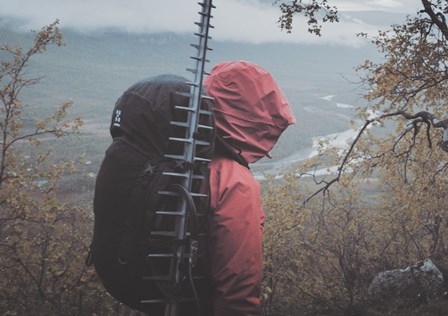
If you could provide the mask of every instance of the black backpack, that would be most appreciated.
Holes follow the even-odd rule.
[[[195,156],[203,157],[205,161],[187,165],[176,157],[183,155],[183,143],[170,141],[170,137],[179,138],[185,134],[185,126],[175,122],[185,122],[188,111],[179,111],[177,106],[186,107],[189,103],[188,93],[190,89],[185,78],[171,75],[162,75],[138,82],[129,88],[118,100],[113,111],[110,131],[113,141],[107,150],[96,180],[94,203],[94,232],[90,259],[107,291],[119,301],[135,309],[155,315],[163,315],[167,303],[181,304],[179,315],[198,315],[201,308],[204,315],[210,307],[206,246],[208,207],[208,171],[206,159],[210,159],[214,153],[215,129],[209,101],[202,99],[202,114],[199,123],[212,128],[201,128],[195,138],[200,141]],[[176,229],[175,210],[180,198],[187,204],[188,213],[187,240],[179,240],[171,233]],[[189,169],[194,170],[193,195],[186,191],[170,173],[181,173]],[[173,270],[173,253],[182,245],[182,259]],[[179,275],[173,277],[173,271],[178,271]]]

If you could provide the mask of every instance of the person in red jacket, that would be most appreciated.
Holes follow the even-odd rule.
[[[213,302],[214,316],[261,315],[260,294],[262,271],[262,229],[264,214],[261,206],[260,187],[247,166],[266,156],[270,158],[269,153],[284,130],[291,124],[295,123],[295,119],[287,100],[278,85],[270,74],[260,66],[253,63],[242,61],[232,61],[218,64],[212,70],[205,83],[208,94],[215,99],[214,113],[218,134],[218,140],[216,153],[210,164],[210,193],[212,213],[210,225],[210,243],[211,277],[214,289]]]

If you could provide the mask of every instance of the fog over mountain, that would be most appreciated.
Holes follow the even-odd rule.
[[[420,0],[376,0],[368,1],[346,0],[329,0],[327,4],[338,7],[340,22],[336,24],[324,24],[322,38],[306,33],[307,26],[305,17],[296,14],[293,25],[294,31],[290,34],[280,30],[278,20],[280,15],[279,2],[272,0],[212,0],[216,8],[212,12],[213,16],[212,23],[217,27],[211,32],[216,41],[231,41],[257,43],[277,42],[327,44],[356,46],[360,44],[360,40],[355,37],[358,32],[373,32],[390,24],[400,22],[406,14],[414,14],[421,5]],[[148,0],[91,0],[87,1],[71,0],[58,1],[54,0],[0,0],[0,19],[14,19],[20,21],[18,28],[24,30],[35,29],[59,19],[63,27],[86,32],[94,32],[100,29],[111,29],[134,33],[149,33],[172,32],[179,34],[191,34],[196,30],[193,21],[197,20],[198,0],[172,0],[168,1]]]

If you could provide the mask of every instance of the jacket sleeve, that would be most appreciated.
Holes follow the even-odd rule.
[[[259,302],[262,271],[262,224],[264,217],[264,213],[261,208],[260,191],[260,185],[253,177],[249,170],[231,159],[222,158],[211,162],[210,167],[210,188],[212,213],[210,227],[210,252],[212,281],[215,289],[214,298],[214,316],[261,315],[260,300]]]

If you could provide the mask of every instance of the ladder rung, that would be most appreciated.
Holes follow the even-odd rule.
[[[211,100],[211,101],[215,99],[214,98],[210,96],[206,95],[201,95],[201,97],[202,99]]]
[[[204,24],[199,22],[198,22],[193,23],[195,24],[202,28]],[[211,28],[211,29],[215,28],[213,25],[209,24],[209,28]]]
[[[168,299],[155,299],[141,300],[140,302],[143,304],[148,304],[165,303],[163,304],[172,303],[187,302],[191,302],[197,300],[194,298],[187,298],[183,297],[185,298],[176,298],[175,302]]]
[[[203,7],[204,7],[207,5],[203,2],[198,2],[199,5]],[[215,8],[217,7],[212,4],[211,5],[211,8]]]
[[[203,58],[195,56],[191,56],[190,58],[198,61],[202,61],[203,59]],[[205,62],[210,62],[210,60],[209,59],[205,59]]]
[[[169,158],[177,160],[183,160],[186,158],[182,155],[177,155],[165,154],[164,156],[165,158]]]
[[[151,231],[150,234],[154,236],[172,237],[173,237],[177,236],[177,232],[171,231]]]
[[[168,275],[160,275],[156,276],[143,276],[143,280],[156,281],[170,281],[171,279],[172,278]],[[195,280],[202,280],[207,278],[207,276],[202,275],[200,276],[193,276],[192,278]]]
[[[158,215],[162,215],[177,216],[185,216],[186,213],[184,211],[178,212],[180,211],[156,211],[157,216]]]
[[[208,197],[208,195],[206,194],[199,193],[195,193],[191,192],[191,195],[194,197]]]
[[[147,258],[172,258],[174,256],[173,253],[156,253],[154,254],[149,254],[148,253]]]
[[[154,236],[169,237],[177,237],[177,232],[173,231],[152,231],[151,230],[150,235]],[[159,254],[155,255],[147,255],[150,257],[167,257],[163,255],[170,255],[168,254]],[[186,235],[187,236],[191,235],[187,232]]]
[[[198,14],[205,17],[210,16],[210,18],[213,18],[213,16],[203,12],[198,12]]]
[[[193,34],[199,37],[205,38],[206,36],[206,34],[202,33],[195,33]],[[212,37],[211,36],[207,36],[208,39],[212,39]]]
[[[176,92],[177,95],[187,97],[192,97],[192,94],[188,92]]]
[[[175,196],[179,196],[181,195],[177,192],[171,191],[158,191],[158,194],[162,195]]]
[[[188,126],[188,124],[184,122],[171,121],[170,124],[176,126],[183,127],[187,128]]]
[[[200,140],[196,140],[196,145],[206,146],[210,145],[210,142]]]
[[[207,110],[200,110],[199,113],[201,114],[208,115],[212,115],[212,112]]]
[[[167,154],[163,157],[178,160],[185,160],[185,157],[181,155],[173,155]],[[206,162],[210,162],[210,159],[198,157],[195,157],[194,160],[199,161]],[[169,174],[169,175],[176,176],[184,176],[184,174],[177,173]],[[163,173],[166,174],[168,173]]]
[[[186,128],[189,127],[188,123],[184,122],[171,121],[170,124],[172,125]],[[213,128],[212,126],[204,125],[199,124],[198,127],[199,128],[207,129],[212,130]]]
[[[173,231],[151,231],[150,234],[151,235],[155,236],[168,237],[177,237],[177,232]],[[173,255],[171,254],[148,254],[148,257],[156,257],[165,258],[170,257]],[[198,234],[199,237],[203,237],[208,236],[207,234]],[[190,232],[186,232],[186,234],[185,236],[187,237],[191,235]],[[186,254],[186,257],[188,257],[188,254]]]
[[[192,139],[184,138],[169,137],[169,140],[174,141],[186,143],[193,143],[193,140]]]
[[[213,127],[212,126],[204,125],[198,125],[198,128],[209,129],[209,130],[213,130]]]
[[[195,48],[199,51],[203,50],[201,49],[202,47],[200,45],[196,44],[191,44],[189,45]],[[206,48],[205,46],[206,50],[213,51],[213,49],[207,46]]]
[[[201,46],[196,44],[191,44],[189,45],[197,49],[198,50],[202,49],[201,48]],[[208,50],[212,51],[213,49],[209,47],[206,47],[206,50]]]
[[[163,175],[171,176],[180,177],[188,177],[188,174],[184,173],[167,172],[163,172]]]
[[[172,196],[179,196],[181,195],[177,192],[171,191],[158,191],[158,194]],[[198,193],[191,192],[190,194],[194,197],[207,197],[207,195],[206,194]]]
[[[186,71],[188,71],[194,74],[196,74],[196,69],[186,68]]]
[[[186,82],[186,84],[191,86],[198,87],[199,87],[199,84],[192,82]]]
[[[140,302],[143,304],[167,304],[172,302],[167,299],[148,299],[146,300],[141,300]]]
[[[143,279],[144,280],[162,281],[169,281],[171,279],[169,275],[163,275],[159,276],[144,276]]]
[[[195,109],[190,107],[180,106],[175,106],[176,109],[188,111],[195,112]]]
[[[211,160],[206,158],[196,157],[194,157],[195,162],[196,161],[207,162],[211,162]]]

